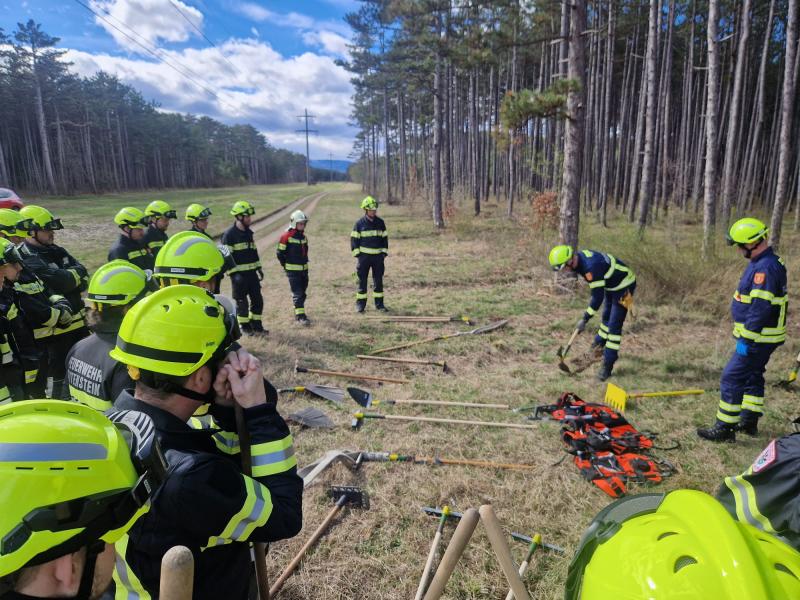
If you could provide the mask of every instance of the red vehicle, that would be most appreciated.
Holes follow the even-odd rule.
[[[0,188],[0,208],[9,208],[15,210],[19,210],[25,205],[14,191],[6,188]]]

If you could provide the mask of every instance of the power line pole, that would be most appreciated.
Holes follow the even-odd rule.
[[[332,153],[329,153],[329,166],[330,178],[330,182],[334,181],[333,180],[333,174],[332,157]]]
[[[305,133],[306,145],[306,181],[307,185],[310,185],[310,166],[309,143],[309,133],[318,133],[318,131],[309,129],[309,119],[317,118],[313,115],[309,115],[307,109],[304,110],[304,115],[297,116],[297,118],[304,119],[305,125],[304,130],[296,130],[296,132]]]

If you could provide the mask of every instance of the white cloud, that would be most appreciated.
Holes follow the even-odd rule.
[[[335,64],[332,57],[308,52],[295,57],[284,57],[265,42],[255,39],[228,41],[216,48],[190,48],[163,52],[169,62],[189,66],[193,72],[203,74],[203,85],[215,92],[217,97],[183,77],[163,63],[137,58],[115,56],[70,50],[65,58],[73,63],[72,69],[80,75],[90,76],[101,69],[141,91],[145,98],[158,100],[164,110],[206,115],[227,123],[249,123],[264,133],[273,145],[305,153],[305,137],[295,132],[302,127],[297,118],[306,109],[317,118],[311,126],[321,132],[311,140],[312,157],[326,157],[330,151],[337,158],[346,158],[351,151],[354,132],[348,124],[352,91],[349,73]],[[220,51],[235,65],[235,69],[221,57]]]
[[[260,37],[260,34],[256,27],[251,27],[250,30],[251,34],[255,36],[256,38]]]
[[[104,18],[95,17],[95,23],[108,32],[120,46],[135,53],[144,54],[143,48],[120,32],[117,27],[145,46],[156,46],[161,42],[185,42],[192,34],[196,34],[194,27],[202,29],[203,15],[199,10],[179,0],[90,0],[90,6]],[[185,17],[179,15],[176,7]]]
[[[349,41],[346,37],[342,36],[337,33],[329,31],[310,32],[310,31],[303,34],[303,39],[306,45],[320,47],[328,53],[342,57],[346,57],[349,51],[347,46]]]

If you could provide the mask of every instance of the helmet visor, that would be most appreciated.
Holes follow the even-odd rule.
[[[170,210],[165,212],[162,216],[163,216],[169,219],[177,219],[177,212],[174,210]]]
[[[8,244],[3,252],[2,259],[2,264],[12,264],[10,263],[22,264],[22,259],[16,247],[10,244]]]
[[[49,231],[53,231],[60,230],[64,229],[61,219],[56,218],[43,225],[41,229]]]
[[[212,212],[209,208],[205,208],[197,215],[196,219],[205,219],[211,216]]]

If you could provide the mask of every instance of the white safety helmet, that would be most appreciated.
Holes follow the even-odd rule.
[[[309,218],[304,212],[300,210],[295,210],[290,216],[290,228],[295,229],[298,222],[308,222]]]

